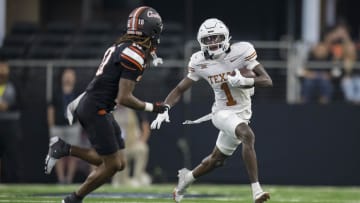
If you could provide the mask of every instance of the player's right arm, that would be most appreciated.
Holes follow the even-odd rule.
[[[188,77],[186,77],[181,81],[180,81],[176,87],[170,92],[166,98],[164,103],[167,105],[169,105],[169,109],[170,108],[176,104],[180,99],[184,92],[187,90],[193,85],[194,81]],[[166,122],[170,122],[168,111],[169,110],[167,110],[162,113],[158,114],[156,118],[151,124],[151,129],[160,129],[161,125],[164,121]]]
[[[188,68],[188,73],[186,77],[178,83],[176,87],[170,91],[164,102],[165,104],[169,105],[170,108],[176,104],[180,99],[184,92],[190,88],[194,83],[200,79],[200,76],[195,72],[195,68],[197,65],[197,61],[199,61],[199,54],[196,53],[191,57]],[[168,111],[167,109],[164,113],[158,114],[156,118],[151,124],[151,129],[160,129],[161,125],[164,121],[166,122],[170,122],[169,115],[168,116]]]
[[[180,99],[183,93],[187,90],[193,85],[194,82],[195,81],[187,77],[186,77],[181,81],[180,81],[177,85],[168,95],[165,100],[165,103],[169,105],[170,105],[170,107],[174,106]]]
[[[269,75],[265,69],[261,64],[256,65],[253,70],[256,74],[256,77],[254,79],[254,86],[261,87],[271,87],[273,85],[271,77]]]
[[[177,85],[168,95],[165,100],[166,105],[167,104],[171,106],[170,107],[174,106],[180,99],[183,93],[191,87],[194,83],[200,79],[200,77],[196,71],[197,68],[200,61],[204,59],[204,56],[200,53],[202,52],[195,52],[191,57],[188,66],[188,73],[186,77],[181,81],[177,84]]]

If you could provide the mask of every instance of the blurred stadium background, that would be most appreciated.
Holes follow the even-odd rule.
[[[56,175],[45,176],[43,172],[43,163],[48,147],[49,132],[46,119],[46,107],[51,98],[62,69],[68,67],[75,68],[79,78],[78,88],[83,89],[92,78],[105,50],[123,31],[127,16],[132,9],[139,5],[148,5],[154,7],[162,16],[164,23],[164,29],[158,54],[166,62],[160,67],[151,67],[146,71],[145,76],[136,88],[136,95],[143,99],[154,101],[162,100],[184,75],[188,59],[192,52],[197,49],[196,34],[198,27],[205,18],[214,17],[221,19],[228,25],[233,41],[249,41],[253,43],[258,53],[258,60],[263,63],[273,79],[274,85],[272,89],[258,89],[253,100],[253,118],[251,124],[257,137],[256,147],[258,155],[260,178],[263,184],[289,185],[360,185],[360,177],[357,173],[360,169],[360,135],[360,105],[345,102],[338,80],[333,80],[335,87],[334,95],[329,104],[308,103],[304,104],[300,102],[301,79],[297,76],[298,71],[306,62],[306,54],[310,45],[319,41],[323,32],[329,27],[334,26],[339,19],[346,21],[351,29],[351,36],[356,44],[359,39],[360,19],[358,15],[359,1],[353,0],[281,0],[275,1],[254,0],[250,1],[188,0],[166,1],[133,0],[0,0],[0,58],[8,60],[11,70],[10,78],[16,86],[18,93],[18,119],[12,119],[14,126],[2,125],[0,128],[18,128],[18,134],[13,136],[14,142],[2,160],[1,183],[56,183]],[[187,93],[181,103],[171,110],[171,124],[163,126],[161,130],[152,132],[150,143],[150,158],[147,170],[152,175],[154,183],[167,183],[176,181],[177,170],[183,166],[192,167],[211,151],[216,140],[217,132],[210,122],[194,126],[183,126],[181,121],[199,117],[209,112],[213,101],[211,89],[203,81]],[[224,167],[202,179],[202,183],[225,183],[248,184],[247,175],[238,150]],[[77,172],[75,182],[81,182],[86,174]],[[330,69],[335,65],[330,61],[321,65]],[[0,112],[0,120],[9,119]],[[355,70],[359,69],[359,63],[355,62]]]

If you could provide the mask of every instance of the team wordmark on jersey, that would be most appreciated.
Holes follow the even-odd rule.
[[[222,73],[214,75],[212,75],[208,76],[208,78],[210,82],[210,84],[218,83],[222,83],[227,81],[226,77],[225,76],[230,74],[230,72],[225,72],[227,73]]]

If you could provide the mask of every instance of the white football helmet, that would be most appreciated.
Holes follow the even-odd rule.
[[[197,35],[197,39],[201,47],[201,50],[207,55],[212,58],[212,57],[217,56],[223,53],[229,48],[230,44],[229,42],[231,37],[229,37],[229,30],[227,27],[222,21],[215,18],[211,18],[206,20],[205,20],[200,27]]]

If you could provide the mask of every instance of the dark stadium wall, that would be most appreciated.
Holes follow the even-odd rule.
[[[173,1],[159,0],[161,1],[144,0],[144,4],[152,6],[158,10],[163,17],[164,22],[173,21],[180,22],[185,25],[184,31],[188,38],[195,39],[198,28],[203,21],[208,18],[218,18],[224,21],[228,26],[233,37],[240,40],[279,40],[282,35],[286,34],[287,16],[287,6],[289,1],[281,0],[276,2],[276,4],[271,1],[256,0],[250,1],[231,1],[221,2],[218,0],[198,0],[194,1],[190,0],[177,1]]]
[[[23,22],[40,23],[41,19],[40,12],[40,6],[41,8],[40,1],[42,0],[30,0],[32,1],[24,0],[11,0],[6,1],[6,27],[7,33],[11,33],[9,32],[14,24],[14,23],[19,22]]]
[[[221,3],[217,0],[200,0],[194,1],[190,0],[176,1],[161,0],[125,1],[112,0],[100,1],[92,1],[86,9],[82,1],[65,0],[61,1],[49,0],[41,0],[40,6],[41,10],[40,14],[41,18],[40,22],[44,25],[53,22],[62,22],[70,21],[75,24],[98,22],[107,22],[116,25],[120,23],[125,23],[129,12],[135,7],[141,5],[145,5],[153,7],[158,10],[162,17],[165,25],[164,29],[166,30],[166,23],[176,22],[184,25],[184,37],[191,39],[195,39],[198,28],[205,19],[213,17],[223,20],[228,26],[233,37],[240,40],[279,40],[283,35],[287,34],[288,18],[287,9],[290,1],[280,0],[275,4],[270,1],[255,0],[251,1],[228,1],[225,3]],[[298,4],[295,5],[295,11],[299,10]],[[293,21],[289,23],[295,24]],[[63,14],[66,10],[66,15]]]

